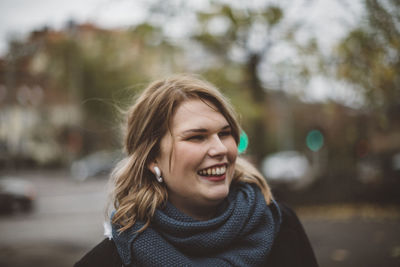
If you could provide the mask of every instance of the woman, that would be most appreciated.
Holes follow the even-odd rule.
[[[181,75],[154,82],[145,89],[128,112],[125,145],[127,157],[117,166],[112,175],[114,179],[113,204],[115,211],[111,214],[112,236],[104,240],[78,262],[76,266],[293,266],[317,266],[313,252],[303,229],[295,214],[288,208],[275,202],[272,198],[270,190],[262,175],[250,164],[237,155],[240,130],[234,111],[220,92],[210,83],[192,76]]]

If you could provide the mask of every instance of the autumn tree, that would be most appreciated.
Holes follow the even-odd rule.
[[[365,96],[365,105],[367,109],[374,112],[379,122],[379,127],[383,129],[388,129],[392,126],[391,121],[397,120],[400,113],[400,17],[400,2],[395,0],[384,1],[382,0],[364,0],[364,4],[366,13],[358,26],[349,32],[349,33],[341,42],[338,46],[333,58],[332,62],[335,62],[333,74],[338,78],[351,84]]]

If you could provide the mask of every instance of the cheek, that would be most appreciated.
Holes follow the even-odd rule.
[[[176,145],[174,149],[173,157],[173,161],[175,166],[174,170],[183,172],[187,169],[188,170],[198,167],[201,163],[205,153],[205,151],[203,151],[203,147],[196,146],[189,143],[184,144]]]
[[[235,161],[238,154],[238,148],[236,143],[233,138],[232,138],[227,145],[228,149],[228,156],[230,160],[231,161]]]

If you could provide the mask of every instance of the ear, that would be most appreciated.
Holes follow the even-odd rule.
[[[147,167],[151,173],[152,172],[155,176],[156,174],[154,170],[154,167],[158,166],[157,163],[157,161],[155,160],[153,161],[149,163],[148,163]]]

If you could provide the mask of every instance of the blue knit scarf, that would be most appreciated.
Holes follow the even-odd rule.
[[[112,235],[120,256],[125,265],[140,266],[256,266],[264,264],[272,246],[275,237],[278,233],[281,221],[280,211],[275,201],[268,207],[258,186],[245,183],[238,183],[231,186],[230,192],[218,215],[213,219],[206,221],[198,221],[182,213],[169,202],[164,209],[157,210],[150,226],[140,234],[136,233],[144,224],[140,222],[120,234],[117,225],[112,225]]]

